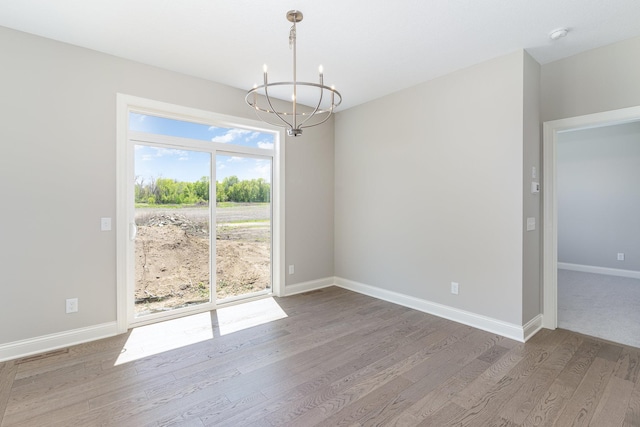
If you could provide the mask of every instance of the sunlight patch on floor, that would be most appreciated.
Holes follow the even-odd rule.
[[[287,315],[272,297],[262,299],[236,305],[219,309],[215,311],[218,321],[220,335],[224,335],[267,323],[288,317]]]
[[[225,335],[288,317],[282,309],[273,298],[265,298],[218,309],[212,312],[207,312],[134,328],[131,332],[119,356],[114,365],[118,365],[204,341],[212,339],[217,335]],[[217,321],[217,326],[212,324],[212,318],[214,324]]]
[[[132,330],[120,356],[119,356],[114,365],[118,365],[186,346],[214,338],[210,311],[198,314],[139,327]]]

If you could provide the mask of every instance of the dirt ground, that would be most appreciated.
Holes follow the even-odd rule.
[[[209,234],[210,230],[207,210],[202,208],[166,210],[146,209],[136,209],[136,221],[138,228],[135,248],[136,314],[141,315],[209,301]],[[237,206],[217,209],[216,242],[216,298],[221,299],[264,290],[270,283],[270,233],[268,205],[239,205]]]

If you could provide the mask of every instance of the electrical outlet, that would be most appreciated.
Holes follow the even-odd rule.
[[[70,299],[66,299],[66,314],[71,313],[78,312],[78,298],[74,298]]]
[[[451,293],[457,295],[459,292],[459,283],[455,282],[451,282]]]
[[[624,261],[625,259],[625,254],[623,253],[617,253],[617,260],[620,261]]]
[[[294,266],[295,265],[289,265],[288,271],[289,273],[289,275],[293,275],[295,271]]]

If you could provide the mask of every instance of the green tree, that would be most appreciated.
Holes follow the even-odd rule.
[[[225,190],[223,183],[217,182],[216,183],[216,202],[224,202],[228,201],[228,196]]]

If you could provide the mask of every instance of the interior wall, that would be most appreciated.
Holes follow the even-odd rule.
[[[542,212],[541,193],[533,194],[530,187],[532,182],[541,183],[541,155],[540,90],[540,76],[541,66],[525,51],[523,59],[523,179],[523,208],[524,212],[523,225],[523,325],[542,313],[541,246]],[[528,218],[535,218],[535,230],[527,231],[526,222]],[[535,178],[533,174],[533,168],[535,168]]]
[[[331,279],[334,275],[334,135],[333,118],[323,125],[303,130],[303,136],[288,139],[286,155],[286,233],[287,237],[286,258],[287,266],[294,265],[294,274],[290,276],[286,270],[286,285],[292,285],[327,278]]]
[[[522,323],[523,237],[523,51],[518,51],[339,113],[336,118],[335,175],[335,270],[338,277],[516,324]],[[450,294],[451,281],[459,282],[459,295]]]
[[[640,86],[637,79],[640,74],[640,36],[596,49],[541,66],[541,115],[543,121],[547,121],[578,116],[636,106],[640,105]]]
[[[558,217],[558,262],[590,266],[640,271],[640,249],[638,245],[640,238],[640,185],[640,121],[614,126],[560,133],[557,142],[557,195]],[[624,261],[616,260],[619,252],[626,254]]]
[[[640,106],[640,87],[637,83],[637,77],[640,73],[640,58],[637,54],[640,50],[640,36],[589,51],[541,66],[541,116],[543,122],[555,120],[582,117],[578,122],[583,123],[589,119],[581,116]],[[544,264],[544,295],[545,327],[556,328],[557,312],[556,304],[557,290],[555,280],[554,259],[546,257]],[[555,250],[551,233],[557,233],[557,226],[545,227],[546,238],[544,242],[545,254],[552,254]],[[545,214],[551,215],[554,207],[552,201],[544,206]],[[554,164],[543,164],[544,172],[553,170]],[[544,159],[553,159],[553,153],[545,152]]]
[[[0,139],[3,143],[0,159],[0,189],[4,202],[0,212],[1,278],[0,295],[0,345],[116,321],[116,93],[122,93],[238,117],[256,118],[244,102],[244,92],[222,85],[0,27],[0,50],[3,54],[0,75],[4,90],[0,99]],[[322,131],[311,129],[294,141],[286,140],[286,254],[296,259],[296,275],[287,276],[287,284],[333,276],[333,128],[329,123]],[[65,298],[79,297],[79,313],[65,314]],[[100,217],[113,217],[114,232],[100,232]]]

